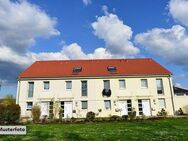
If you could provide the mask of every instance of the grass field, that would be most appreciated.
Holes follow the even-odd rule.
[[[33,124],[27,125],[27,135],[23,136],[10,136],[1,135],[0,140],[5,141],[18,141],[22,140],[33,141],[188,141],[188,119],[165,119],[161,120],[152,121],[150,120],[138,121],[117,122],[105,123],[96,123],[74,124]]]

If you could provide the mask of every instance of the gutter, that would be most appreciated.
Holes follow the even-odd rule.
[[[174,94],[172,89],[171,80],[170,82],[170,77],[168,77],[169,81],[170,88],[171,94],[171,99],[172,103],[173,113],[175,116],[175,109],[173,96]]]
[[[18,80],[18,87],[16,99],[16,104],[19,104],[19,100],[20,88],[20,80]]]

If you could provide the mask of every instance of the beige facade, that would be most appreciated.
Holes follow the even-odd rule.
[[[174,98],[175,111],[177,111],[181,108],[185,114],[188,114],[188,96],[187,95],[183,95],[179,96],[175,95]]]
[[[143,112],[145,109],[145,113],[149,116],[156,116],[158,112],[163,108],[168,112],[168,115],[174,115],[174,106],[172,100],[173,93],[171,77],[168,75],[156,75],[154,76],[127,76],[97,77],[86,77],[78,78],[74,77],[66,78],[48,78],[44,79],[40,78],[36,79],[22,79],[18,81],[17,99],[17,103],[21,106],[21,116],[24,117],[31,116],[31,112],[28,108],[28,102],[32,102],[33,104],[37,104],[41,106],[41,102],[48,102],[52,101],[57,103],[58,107],[60,107],[62,101],[66,105],[65,109],[66,111],[72,113],[67,115],[66,117],[71,118],[69,117],[81,118],[85,117],[87,112],[91,111],[95,112],[98,117],[106,117],[114,115],[120,115],[127,114],[127,109],[122,109],[122,107],[128,108],[131,99],[131,108],[134,108],[139,117],[139,112]],[[109,97],[101,95],[104,88],[104,80],[110,80],[110,84],[111,96]],[[162,79],[163,89],[163,94],[157,94],[157,88],[156,79]],[[81,82],[83,81],[87,81],[87,96],[82,96],[82,89]],[[33,97],[28,98],[29,82],[34,82]],[[143,88],[141,85],[141,79],[146,79],[148,86]],[[66,81],[72,81],[72,89],[66,89]],[[120,88],[119,84],[119,80],[125,80],[125,88]],[[49,81],[49,90],[44,90],[44,81]],[[83,108],[82,101],[87,101],[87,109]],[[110,108],[107,109],[109,102],[110,100]],[[105,105],[105,100],[109,100],[106,103],[106,108]],[[139,101],[142,103],[139,106]],[[48,104],[48,111],[49,109],[49,102]],[[55,116],[58,116],[57,112]],[[125,106],[122,105],[125,104]]]

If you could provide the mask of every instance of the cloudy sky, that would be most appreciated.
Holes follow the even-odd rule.
[[[188,0],[162,0],[158,1],[144,0],[102,0],[98,1],[94,0],[11,0],[0,0],[0,80],[2,84],[0,93],[0,97],[9,94],[15,95],[17,78],[19,74],[36,60],[79,59],[110,58],[130,58],[151,57],[169,69],[173,74],[173,80],[174,84],[183,87],[188,88]]]

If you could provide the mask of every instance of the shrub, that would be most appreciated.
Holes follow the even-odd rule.
[[[122,120],[128,120],[128,115],[122,115]]]
[[[116,115],[112,115],[110,118],[111,121],[116,121],[121,119],[120,116]]]
[[[136,118],[136,110],[135,112],[134,108],[132,108],[132,111],[128,113],[128,116],[130,120],[132,120]]]
[[[34,105],[32,109],[32,114],[33,122],[35,122],[35,123],[40,121],[41,110],[39,106],[38,105]]]
[[[94,121],[95,117],[95,113],[91,111],[87,113],[86,116],[86,121]]]
[[[18,104],[14,104],[12,103],[8,105],[2,104],[0,104],[0,123],[3,124],[14,124],[19,122],[20,114],[20,106]]]
[[[178,114],[179,115],[184,115],[184,113],[182,109],[183,108],[179,108],[178,112],[177,110]]]
[[[166,117],[167,115],[167,111],[166,113],[165,109],[162,108],[161,111],[158,112],[157,116],[162,116]]]

